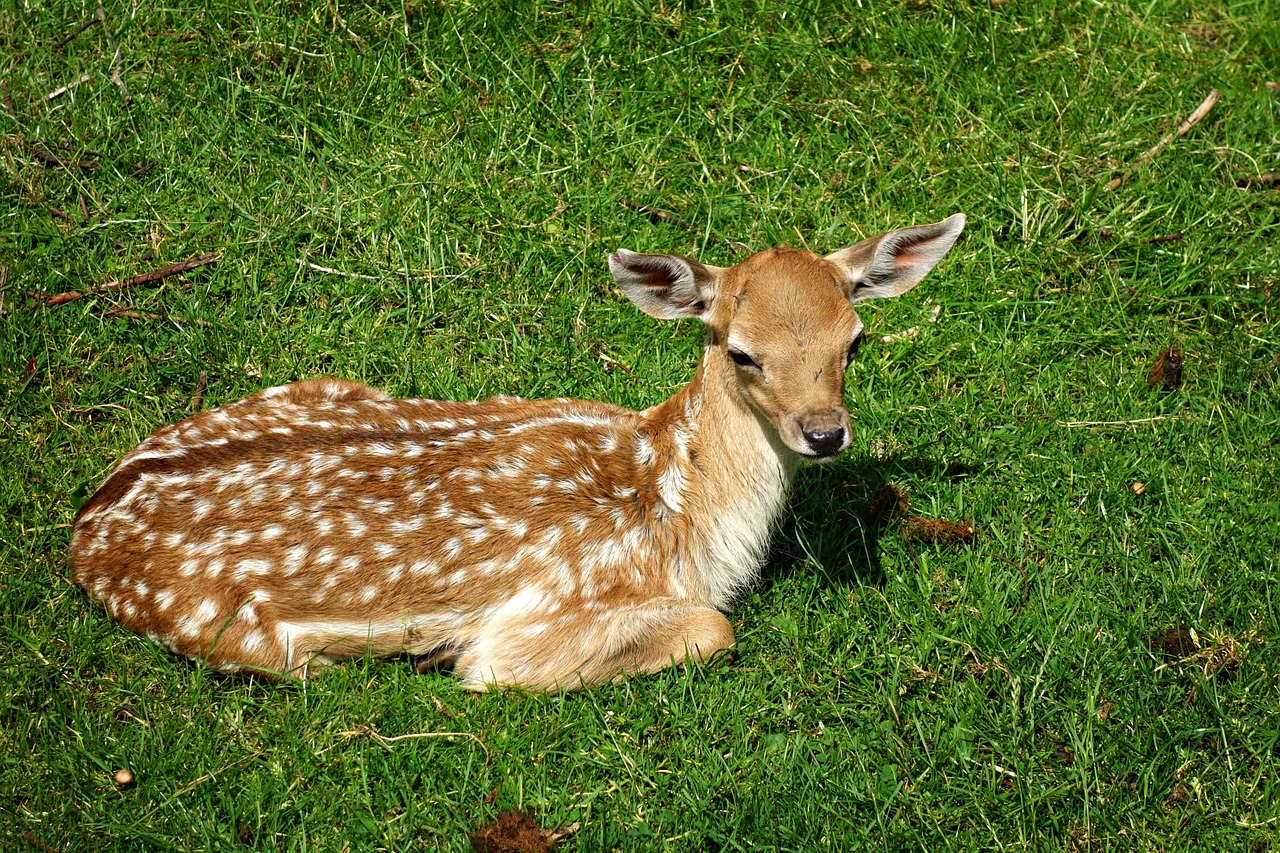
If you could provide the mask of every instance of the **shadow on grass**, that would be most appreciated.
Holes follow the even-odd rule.
[[[806,562],[829,584],[884,587],[885,577],[881,564],[879,540],[886,530],[895,536],[898,522],[887,520],[874,504],[884,485],[906,478],[963,480],[982,470],[980,466],[954,460],[946,462],[919,455],[896,455],[882,458],[866,455],[841,459],[828,465],[811,467],[801,472],[793,489],[790,510],[773,539],[761,586],[767,590],[789,569],[783,567]]]

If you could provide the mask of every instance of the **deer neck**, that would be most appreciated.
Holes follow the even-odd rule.
[[[674,542],[677,591],[718,608],[726,608],[737,593],[755,581],[767,552],[772,529],[785,504],[788,491],[798,465],[798,456],[783,444],[774,427],[748,404],[739,390],[732,365],[722,346],[709,341],[693,381],[665,402],[644,412],[641,431],[653,444],[654,491],[661,500],[664,525],[677,531]]]

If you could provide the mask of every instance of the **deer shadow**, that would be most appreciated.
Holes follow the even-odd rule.
[[[963,480],[982,470],[981,466],[955,461],[946,462],[917,455],[902,454],[883,457],[864,455],[802,470],[793,487],[790,508],[775,533],[760,587],[763,592],[791,571],[790,565],[806,562],[815,567],[829,585],[865,585],[882,588],[887,578],[881,565],[879,539],[889,526],[896,501],[889,497],[885,487],[896,479],[911,476]]]

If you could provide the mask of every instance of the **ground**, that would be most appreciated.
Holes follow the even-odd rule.
[[[13,3],[0,10],[0,566],[0,846],[33,849],[467,850],[477,829],[529,808],[540,827],[579,826],[560,850],[1028,849],[1053,850],[1280,849],[1277,556],[1280,550],[1280,238],[1280,19],[1266,3],[937,2],[640,4],[312,3],[87,4]],[[870,335],[849,374],[854,446],[840,461],[804,473],[760,584],[730,612],[739,643],[730,665],[669,672],[575,695],[467,694],[444,675],[415,675],[408,661],[355,661],[298,685],[217,676],[116,627],[70,580],[65,554],[73,511],[121,455],[155,427],[280,382],[325,374],[366,382],[398,395],[584,397],[640,408],[663,400],[693,374],[701,331],[644,317],[613,291],[605,257],[619,247],[732,263],[742,252],[787,243],[825,253],[884,230],[960,212],[969,216],[962,240],[926,282],[904,298],[860,309]],[[888,483],[910,504],[896,514],[875,498]],[[143,274],[209,255],[193,268],[149,279]],[[1220,97],[1192,127],[1179,128],[1216,89]]]

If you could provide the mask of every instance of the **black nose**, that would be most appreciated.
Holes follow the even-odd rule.
[[[831,429],[809,430],[804,430],[803,435],[814,455],[821,456],[830,456],[840,451],[844,445],[845,433],[843,427],[836,427]]]

